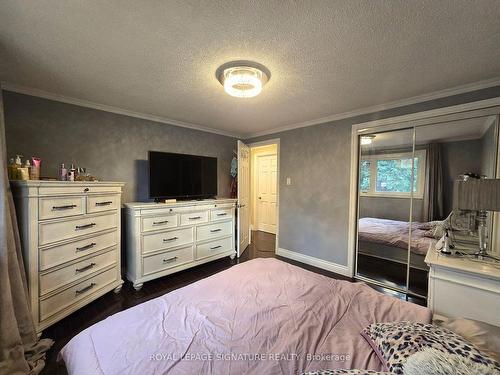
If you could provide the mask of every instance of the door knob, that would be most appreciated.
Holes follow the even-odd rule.
[[[258,199],[262,199],[262,197],[258,197]]]

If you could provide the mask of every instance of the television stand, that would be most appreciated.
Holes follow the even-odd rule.
[[[214,260],[235,255],[235,213],[236,199],[220,199],[209,201],[181,201],[171,204],[138,203],[125,203],[125,216],[127,240],[127,277],[133,284],[136,290],[140,289],[144,282],[168,275]]]

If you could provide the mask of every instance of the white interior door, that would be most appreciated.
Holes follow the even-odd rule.
[[[257,157],[257,224],[258,230],[271,233],[276,234],[276,219],[277,187],[277,155],[262,155]]]
[[[237,255],[239,258],[244,251],[245,251],[249,244],[249,212],[250,190],[250,148],[242,142],[238,140],[238,169],[237,192],[238,204],[237,219],[238,223],[237,244]]]

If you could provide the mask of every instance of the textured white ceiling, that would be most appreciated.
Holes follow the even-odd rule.
[[[80,99],[206,126],[215,129],[245,134],[259,132],[482,80],[500,76],[500,6],[498,0],[360,1],[271,1],[265,0],[157,1],[117,0],[99,1],[2,0],[0,4],[0,80]],[[259,97],[247,99],[234,98],[225,94],[214,73],[218,66],[229,60],[255,60],[271,69],[272,77]]]

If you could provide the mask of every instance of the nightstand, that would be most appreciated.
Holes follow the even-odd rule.
[[[500,263],[496,264],[482,262],[466,257],[456,257],[442,255],[432,246],[427,253],[425,261],[430,266],[429,275],[428,307],[435,313],[453,317],[464,317],[481,321],[495,325],[500,327]]]

